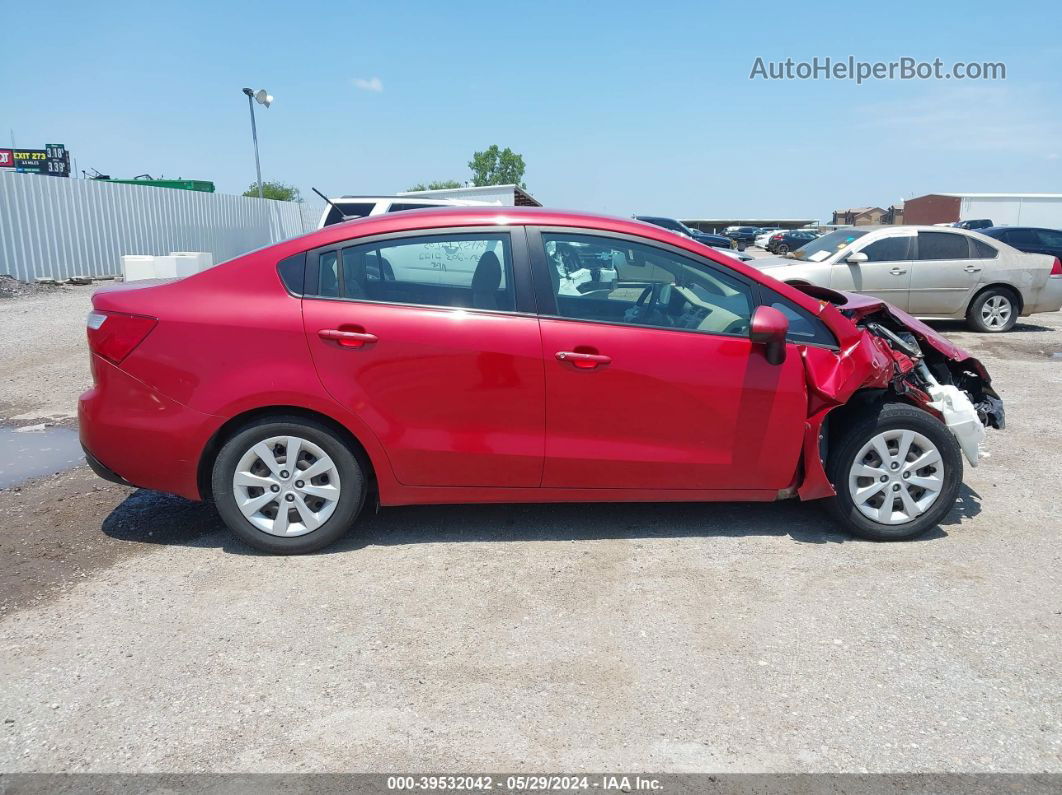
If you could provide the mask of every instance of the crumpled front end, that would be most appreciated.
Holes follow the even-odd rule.
[[[853,333],[842,339],[840,353],[809,347],[802,350],[811,401],[806,429],[804,453],[804,476],[797,493],[804,500],[835,495],[825,472],[827,418],[833,410],[863,395],[869,398],[903,400],[930,412],[943,422],[954,435],[967,459],[976,467],[986,428],[1005,428],[1004,407],[982,363],[919,320],[882,301],[869,297],[808,287],[806,292],[830,302],[823,307],[822,314],[839,313],[854,324]]]

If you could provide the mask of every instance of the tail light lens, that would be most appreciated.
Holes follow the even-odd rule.
[[[1051,276],[1062,276],[1062,261],[1060,258],[1056,257],[1053,264],[1052,269],[1050,273]]]
[[[89,312],[87,320],[87,332],[90,351],[101,356],[114,364],[120,364],[147,336],[158,322],[156,318],[145,316],[97,310]]]

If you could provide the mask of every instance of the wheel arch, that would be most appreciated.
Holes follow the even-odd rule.
[[[971,297],[965,309],[967,313],[981,295],[990,290],[995,289],[1002,289],[1012,294],[1016,300],[1017,306],[1017,313],[1019,317],[1024,310],[1024,300],[1021,291],[1013,285],[1006,282],[992,282],[978,288]]]
[[[206,500],[212,497],[211,479],[214,463],[220,450],[226,441],[251,422],[272,416],[295,416],[313,420],[323,424],[336,433],[337,437],[347,445],[363,469],[370,489],[375,488],[377,481],[376,468],[364,445],[348,427],[334,418],[322,412],[297,406],[285,405],[269,405],[249,409],[235,415],[224,422],[214,433],[203,448],[197,468],[197,483],[200,495]]]

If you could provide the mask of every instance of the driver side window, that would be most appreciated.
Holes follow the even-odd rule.
[[[719,269],[655,247],[606,237],[542,232],[546,261],[559,316],[574,319],[715,334],[747,336],[754,303],[749,286]]]

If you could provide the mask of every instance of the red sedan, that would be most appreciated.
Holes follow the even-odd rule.
[[[90,464],[104,478],[197,499],[213,499],[228,526],[251,546],[277,553],[318,550],[348,532],[368,498],[382,505],[471,502],[825,500],[843,526],[859,536],[878,540],[911,538],[936,525],[951,510],[962,475],[962,453],[975,463],[984,425],[1003,426],[1003,407],[981,365],[923,324],[880,301],[808,287],[797,289],[658,227],[634,221],[539,209],[461,208],[415,211],[342,223],[243,256],[192,277],[164,283],[118,285],[95,293],[87,325],[94,386],[79,399],[80,434]]]

